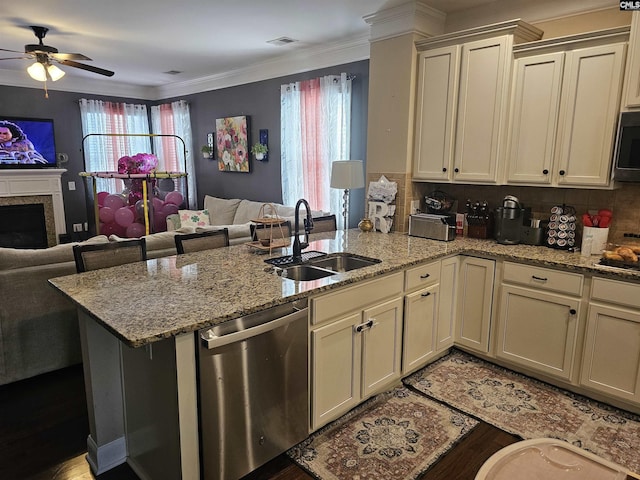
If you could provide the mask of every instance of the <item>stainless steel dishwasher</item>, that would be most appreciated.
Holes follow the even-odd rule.
[[[204,480],[236,480],[305,439],[308,435],[309,414],[308,381],[308,317],[307,300],[281,305],[200,331],[199,364],[200,392],[200,427],[203,476]]]

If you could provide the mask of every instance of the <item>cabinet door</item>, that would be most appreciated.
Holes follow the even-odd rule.
[[[584,386],[609,395],[625,400],[640,401],[640,312],[634,310],[590,304],[589,311],[580,383]]]
[[[626,97],[626,107],[640,107],[640,12],[635,11],[632,17],[627,64]]]
[[[462,346],[484,353],[489,353],[489,335],[491,319],[493,290],[495,269],[495,261],[491,260],[471,257],[463,257],[460,267],[460,282],[457,320],[455,341]]]
[[[455,145],[454,181],[469,182],[495,183],[497,179],[498,154],[504,147],[500,146],[502,123],[509,87],[505,74],[509,71],[507,67],[507,55],[510,54],[511,38],[505,36],[465,43],[462,48]]]
[[[442,260],[441,265],[440,283],[438,304],[436,350],[440,352],[453,346],[454,340],[454,329],[457,297],[459,268],[459,258],[455,257]]]
[[[439,283],[432,286],[405,296],[403,357],[402,366],[403,375],[426,364],[430,357],[436,353],[436,344],[438,311]]]
[[[550,184],[552,177],[552,166],[559,108],[564,56],[563,52],[520,58],[515,61],[514,72],[514,88],[510,126],[508,164],[508,182],[521,183]]]
[[[578,331],[577,327],[580,303],[578,299],[539,291],[532,289],[503,285],[500,298],[497,357],[569,381],[572,372]]]
[[[338,417],[355,406],[360,402],[361,355],[361,336],[354,333],[354,326],[361,324],[361,314],[358,313],[316,329],[311,332],[312,366],[312,430]]]
[[[402,299],[398,298],[365,310],[363,314],[363,323],[371,322],[371,326],[362,330],[362,399],[366,398],[373,394],[378,392],[400,378],[401,370],[402,326]]]
[[[616,123],[618,117],[625,44],[616,44],[575,50],[566,53],[562,100],[560,112],[556,158],[557,171],[556,182],[560,185],[573,185],[606,186],[609,182],[609,178]]]
[[[452,175],[453,147],[453,134],[457,93],[457,82],[459,70],[459,46],[456,45],[427,51],[419,53],[418,62],[419,76],[417,94],[414,164],[413,176],[417,179],[438,180],[450,180]]]

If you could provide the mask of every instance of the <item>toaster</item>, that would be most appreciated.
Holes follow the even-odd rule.
[[[409,215],[409,235],[430,239],[444,241],[451,241],[455,239],[456,235],[456,222],[455,215],[419,214]]]

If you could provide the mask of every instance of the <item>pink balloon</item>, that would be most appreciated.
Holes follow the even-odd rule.
[[[145,230],[146,230],[144,225],[140,223],[135,222],[130,224],[130,225],[126,227],[126,237],[131,238],[135,238],[140,237],[145,235]]]
[[[166,218],[167,217],[162,214],[162,212],[156,212],[153,217],[154,223],[154,232],[157,232],[166,231],[167,227]]]
[[[115,214],[115,210],[114,209],[109,207],[104,206],[99,209],[99,220],[106,224],[114,221]]]
[[[105,223],[101,225],[100,232],[103,235],[109,236],[115,232],[114,223]]]
[[[181,193],[176,191],[168,192],[165,198],[165,202],[170,204],[174,204],[178,206],[182,204],[184,199]]]
[[[97,199],[99,207],[104,205],[104,199],[110,194],[107,192],[103,191],[97,193]]]
[[[124,227],[126,227],[132,224],[134,220],[134,214],[129,207],[122,207],[116,211],[114,217],[116,223]]]
[[[153,197],[152,200],[152,204],[154,209],[157,211],[161,210],[165,203],[164,201],[157,197]]]
[[[171,203],[166,203],[162,208],[161,212],[164,216],[166,219],[166,216],[173,214],[177,214],[179,210],[179,209],[178,205]]]
[[[124,206],[125,206],[125,200],[119,195],[113,194],[109,194],[104,198],[103,205],[112,209],[116,210]]]
[[[113,225],[113,234],[114,234],[120,237],[126,237],[126,229],[127,227],[122,226],[114,222],[112,225]]]

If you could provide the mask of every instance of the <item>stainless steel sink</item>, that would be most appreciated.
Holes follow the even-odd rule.
[[[296,265],[285,268],[277,273],[284,278],[290,279],[296,281],[309,281],[324,278],[336,274],[337,272],[320,268],[305,264],[306,265]]]
[[[355,255],[344,252],[340,252],[316,259],[310,260],[309,265],[323,268],[331,270],[335,272],[345,272],[373,265],[380,263],[380,260],[372,258]]]
[[[281,276],[296,281],[309,281],[324,278],[333,275],[377,264],[382,261],[374,258],[365,257],[344,252],[339,252],[312,259],[305,263],[293,265],[286,267],[277,268],[276,273]]]

